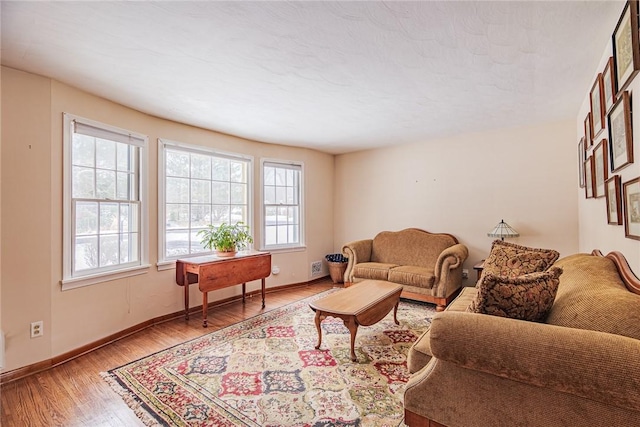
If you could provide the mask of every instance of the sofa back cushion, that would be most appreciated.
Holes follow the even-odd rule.
[[[554,264],[563,269],[555,301],[545,323],[580,329],[586,329],[616,334],[640,340],[640,296],[627,290],[613,261],[607,258],[599,257],[586,254],[575,254],[559,260]]]
[[[372,262],[419,266],[434,269],[438,257],[445,249],[458,243],[457,239],[451,235],[442,233],[438,234],[434,234],[423,230],[412,228],[407,229],[395,232],[389,231],[384,231],[376,235],[373,240],[371,260]]]

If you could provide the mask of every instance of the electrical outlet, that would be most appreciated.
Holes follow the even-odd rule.
[[[44,332],[43,327],[43,321],[39,321],[35,322],[31,322],[31,338],[35,338],[38,337],[43,336]]]
[[[462,279],[468,279],[468,269],[463,269],[462,272]]]

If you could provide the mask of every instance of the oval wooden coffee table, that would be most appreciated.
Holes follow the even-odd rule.
[[[322,338],[321,321],[330,316],[342,319],[351,336],[351,360],[355,362],[357,360],[354,349],[355,339],[358,326],[370,326],[381,320],[394,308],[394,322],[398,325],[397,310],[403,286],[384,281],[372,280],[366,280],[357,284],[310,303],[310,307],[315,311],[315,322],[318,333],[318,343],[316,349],[320,349]]]

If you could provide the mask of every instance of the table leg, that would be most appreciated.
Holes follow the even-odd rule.
[[[203,326],[205,329],[208,325],[207,317],[208,299],[208,292],[204,291],[202,292],[203,296],[202,314],[203,316]]]
[[[394,321],[396,325],[399,325],[399,321],[397,319],[397,312],[400,300],[399,301],[399,298],[394,307]]]
[[[262,278],[261,281],[261,287],[262,305],[263,310],[265,307],[265,285],[266,281],[265,278]]]
[[[183,284],[184,290],[184,294],[185,316],[185,320],[189,321],[189,291],[188,274],[186,270],[186,268],[184,268],[184,280]]]
[[[242,303],[245,304],[246,285],[246,283],[242,283]]]
[[[357,359],[354,348],[355,344],[355,340],[358,327],[358,325],[356,322],[355,317],[350,317],[348,321],[344,319],[345,326],[349,329],[351,337],[351,342],[350,346],[351,354],[351,359],[354,363],[358,360]]]
[[[322,317],[320,310],[317,310],[316,313],[315,318],[315,322],[318,334],[318,342],[315,348],[319,349],[321,345],[322,336],[321,325]]]

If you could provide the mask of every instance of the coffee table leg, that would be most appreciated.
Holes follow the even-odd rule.
[[[349,329],[351,337],[350,352],[351,350],[351,360],[354,362],[358,361],[357,360],[354,349],[355,344],[355,340],[358,327],[358,325],[355,320],[355,317],[350,317],[348,321],[344,319],[345,326]]]
[[[322,315],[319,309],[318,311],[317,309],[315,317],[315,322],[318,333],[318,342],[315,348],[319,349],[321,345],[322,336],[321,327]]]
[[[394,310],[394,321],[396,325],[399,325],[399,321],[397,319],[397,312],[400,300],[398,298],[398,300],[395,305]]]

